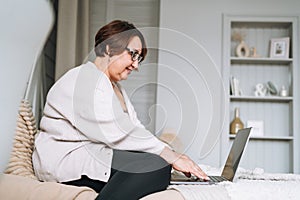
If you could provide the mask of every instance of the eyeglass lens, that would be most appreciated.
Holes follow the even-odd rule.
[[[139,63],[141,61],[143,57],[136,51],[135,50],[131,50],[128,48],[125,49],[131,54],[131,56],[133,61],[136,61],[136,59]]]

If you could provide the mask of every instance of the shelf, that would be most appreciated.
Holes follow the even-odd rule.
[[[298,108],[299,102],[299,53],[298,39],[299,35],[298,26],[299,22],[298,17],[285,17],[285,18],[270,16],[224,15],[223,32],[223,77],[226,82],[226,91],[229,92],[233,84],[231,78],[234,77],[238,80],[237,84],[241,91],[241,96],[228,95],[225,105],[228,110],[225,120],[228,128],[234,113],[234,108],[239,107],[241,111],[241,118],[246,122],[253,120],[262,121],[263,125],[264,135],[260,137],[250,137],[249,154],[243,158],[249,167],[263,166],[266,171],[291,172],[300,172],[300,146],[298,134],[300,113]],[[285,58],[270,58],[270,50],[277,50],[281,47],[275,44],[275,49],[270,48],[271,39],[289,37],[289,55]],[[269,81],[273,82],[276,89],[280,91],[283,85],[287,88],[289,96],[284,97],[277,95],[272,96],[268,91],[265,96],[255,96],[256,87],[259,83],[267,86]],[[222,141],[225,149],[235,138],[235,134],[229,134],[229,130],[225,129],[222,133],[224,136]],[[257,54],[257,57],[237,57],[236,53],[241,41],[245,42],[248,48],[243,49],[243,55],[251,54]],[[255,51],[251,52],[251,47],[255,47]],[[268,163],[265,159],[269,159]]]
[[[256,97],[258,96],[230,96],[230,100],[233,101],[253,101],[260,102],[264,101],[269,102],[273,101],[274,102],[289,102],[293,101],[293,97],[287,96],[289,97],[272,96]]]
[[[291,136],[278,136],[274,137],[270,136],[252,137],[250,135],[249,140],[269,140],[284,141],[292,141],[294,138]],[[231,139],[235,139],[235,135],[229,135],[230,140]]]
[[[244,58],[236,57],[232,57],[230,58],[231,64],[288,64],[293,62],[293,59],[291,58],[286,59],[278,58],[250,58],[246,57]]]

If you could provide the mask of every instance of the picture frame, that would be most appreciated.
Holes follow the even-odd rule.
[[[252,129],[250,135],[252,137],[263,137],[264,135],[264,121],[260,120],[248,120],[247,123],[247,127],[252,127]]]
[[[281,38],[275,38],[271,39],[270,46],[270,58],[285,58],[285,59],[289,58],[289,54],[290,38],[288,37],[283,37]]]

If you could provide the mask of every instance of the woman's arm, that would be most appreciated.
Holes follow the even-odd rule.
[[[166,146],[160,154],[161,157],[165,159],[168,163],[172,164],[172,165],[174,169],[182,172],[188,177],[192,176],[190,175],[192,174],[200,178],[207,180],[209,180],[208,176],[206,175],[198,165],[187,156],[183,154],[180,154],[174,151],[167,147]]]

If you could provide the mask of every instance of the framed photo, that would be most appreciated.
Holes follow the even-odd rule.
[[[275,38],[271,39],[270,50],[270,57],[273,58],[289,58],[289,49],[290,39],[289,37],[286,37],[282,38]]]
[[[264,135],[264,122],[260,120],[248,120],[247,123],[247,127],[252,127],[252,129],[250,135],[250,136],[255,137],[263,137]]]

